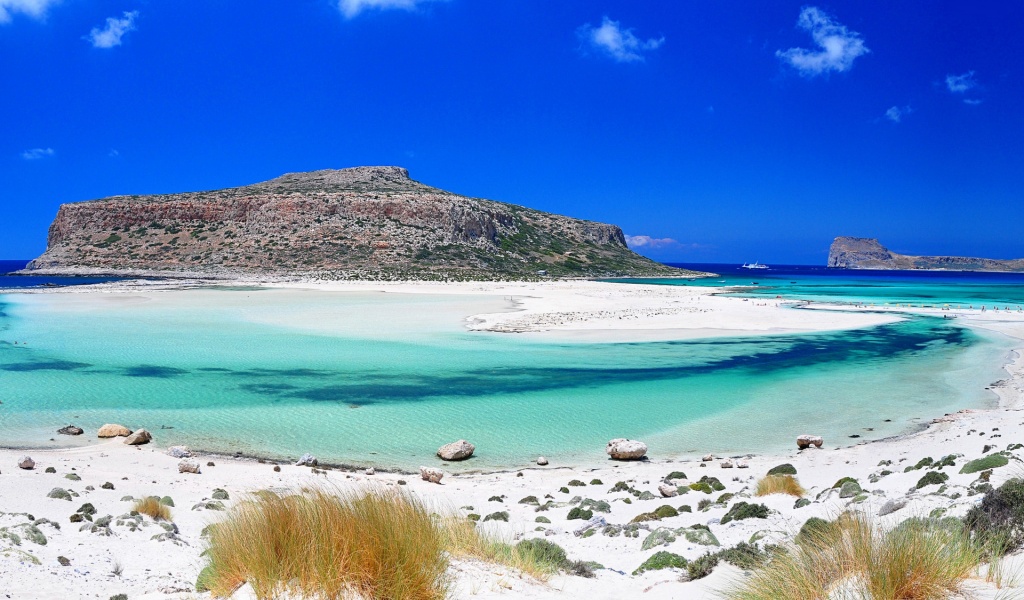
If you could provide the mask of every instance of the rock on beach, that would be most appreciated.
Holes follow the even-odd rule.
[[[148,444],[152,439],[152,435],[145,429],[139,429],[128,436],[124,439],[123,443],[127,445],[132,445],[134,446]]]
[[[439,448],[436,454],[443,460],[450,461],[460,461],[470,458],[473,454],[475,450],[475,446],[471,443],[465,440],[458,440],[458,441],[447,444]]]
[[[618,438],[609,441],[606,447],[606,452],[613,460],[638,460],[642,458],[646,455],[648,449],[646,444],[637,440],[631,440],[623,438]]]
[[[169,456],[180,459],[184,458],[188,458],[192,456],[190,449],[186,446],[182,445],[176,445],[168,448],[166,452]]]
[[[84,433],[83,429],[74,425],[68,425],[57,430],[58,435],[59,434],[76,436],[81,435]]]
[[[304,453],[300,458],[295,464],[295,466],[308,466],[313,467],[318,465],[318,459],[310,453]]]
[[[201,474],[200,465],[195,461],[186,459],[182,460],[178,463],[178,473],[188,473]]]
[[[796,441],[798,449],[806,449],[812,447],[821,448],[823,444],[823,439],[821,436],[804,434],[797,437]]]
[[[444,475],[442,470],[425,466],[421,466],[420,469],[421,478],[425,481],[439,484]]]
[[[35,463],[33,459],[28,456],[24,456],[19,460],[17,464],[19,468],[23,469],[28,470],[34,469]]]
[[[122,436],[126,437],[132,434],[133,431],[124,426],[119,424],[104,424],[97,432],[97,437],[102,438],[109,438]]]

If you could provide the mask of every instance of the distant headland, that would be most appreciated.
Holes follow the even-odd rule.
[[[695,276],[699,273],[668,267],[630,251],[620,227],[547,213],[520,206],[459,195],[413,181],[404,167],[363,167],[287,174],[266,182],[224,190],[141,196],[120,196],[62,205],[50,228],[46,252],[28,264],[25,274],[95,274],[185,277],[298,276],[328,279],[518,279],[539,277]]]
[[[905,255],[892,252],[883,246],[877,239],[841,236],[835,238],[830,248],[827,266],[831,268],[892,270],[931,270],[1024,272],[1024,259],[995,259],[953,256],[919,256]]]

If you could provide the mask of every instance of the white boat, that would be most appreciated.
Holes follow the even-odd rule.
[[[769,269],[768,265],[758,263],[756,260],[754,263],[742,264],[742,268],[748,269],[761,270]]]

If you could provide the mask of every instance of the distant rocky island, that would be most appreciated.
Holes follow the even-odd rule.
[[[361,167],[287,174],[262,183],[223,190],[162,195],[120,196],[62,205],[50,228],[46,252],[28,264],[26,274],[95,274],[188,277],[228,277],[240,275],[303,276],[327,279],[517,279],[542,277],[695,276],[700,274],[663,265],[630,251],[620,227],[542,212],[517,205],[463,196],[418,183],[401,167]]]
[[[892,252],[880,244],[877,239],[839,236],[835,238],[830,248],[827,266],[831,268],[896,270],[944,270],[967,271],[1000,271],[1009,272],[1024,271],[1024,259],[1011,259],[1007,260],[952,256],[916,256],[899,254]]]

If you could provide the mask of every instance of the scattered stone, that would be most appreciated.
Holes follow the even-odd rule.
[[[587,519],[585,524],[573,531],[576,537],[584,536],[587,532],[599,528],[607,527],[607,523],[604,517],[598,515]]]
[[[318,461],[316,457],[308,453],[304,453],[300,458],[295,464],[295,466],[306,466],[313,467],[318,465]]]
[[[57,559],[58,563],[62,566],[70,566],[71,562],[69,559],[63,556],[58,556]]]
[[[85,432],[83,429],[74,425],[68,425],[57,430],[58,435],[59,434],[76,436],[81,435]]]
[[[166,450],[166,454],[174,458],[183,459],[192,457],[192,453],[188,447],[183,445],[176,445],[170,447]]]
[[[128,429],[128,428],[118,424],[104,424],[97,432],[97,437],[101,438],[126,437],[132,434],[132,430]]]
[[[273,471],[276,472],[281,472],[281,468],[278,464],[273,467]]]
[[[103,489],[109,490],[113,490],[115,489],[114,485],[110,482],[106,482],[101,485],[102,490]]]
[[[537,458],[536,463],[537,465],[544,466],[548,465],[549,463],[548,459],[542,456],[541,456]]]
[[[72,500],[72,497],[68,491],[62,488],[57,487],[52,489],[47,495],[48,498],[58,499],[70,501]]]
[[[208,461],[206,464],[207,467],[214,467],[215,465],[215,463],[211,461]]]
[[[22,469],[27,470],[34,469],[35,463],[31,457],[27,456],[24,456],[18,461],[17,466]]]
[[[658,487],[658,490],[662,497],[674,497],[678,495],[678,490],[676,485],[663,484]]]
[[[736,463],[736,467],[739,469],[745,469],[749,468],[749,464],[745,461],[739,459]]]
[[[420,466],[420,472],[421,478],[425,481],[439,484],[444,475],[442,470],[425,466]]]
[[[475,446],[466,440],[460,439],[460,440],[441,446],[435,454],[443,460],[450,461],[459,461],[468,459],[472,456],[475,450]]]
[[[57,472],[55,468],[55,467],[50,466],[52,467],[48,467],[45,469],[45,473],[51,474],[55,474]]]
[[[69,473],[65,475],[65,478],[72,481],[81,481],[81,477],[75,473]]]
[[[725,460],[720,463],[720,468],[732,468],[734,467],[734,463],[730,460]]]
[[[714,461],[715,457],[713,454],[707,454],[702,457],[701,461],[707,463],[705,462],[710,462]]]
[[[606,447],[606,452],[613,460],[638,460],[642,458],[646,455],[648,448],[643,442],[635,440],[630,440],[622,438],[618,438],[609,441]]]
[[[200,466],[196,461],[186,459],[182,460],[178,463],[178,469],[179,473],[186,473],[201,474]]]
[[[806,449],[812,446],[816,448],[821,448],[823,444],[823,438],[820,436],[803,434],[797,437],[796,444],[797,442],[798,449]]]
[[[885,516],[895,512],[907,506],[908,500],[900,498],[902,499],[890,499],[879,509],[878,516]]]
[[[789,463],[785,463],[776,466],[770,469],[767,473],[767,475],[797,475],[797,470],[793,465]]]
[[[375,475],[375,469],[371,467],[365,469],[364,474],[370,476]]]
[[[134,446],[148,444],[152,439],[152,435],[145,429],[139,429],[125,438],[123,442],[125,444]]]

